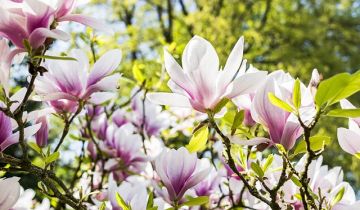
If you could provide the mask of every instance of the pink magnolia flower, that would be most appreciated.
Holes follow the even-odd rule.
[[[8,147],[19,142],[19,133],[18,131],[14,132],[13,131],[17,129],[18,126],[17,126],[16,122],[12,121],[12,119],[7,116],[6,116],[4,112],[0,111],[0,131],[1,129],[0,136],[0,152],[2,152]],[[41,124],[35,124],[24,128],[24,137],[25,139],[35,134],[40,128]],[[27,117],[27,120],[31,121],[32,119],[31,117]],[[16,110],[16,107],[12,108]],[[31,112],[29,115],[33,115]]]
[[[245,94],[247,95],[242,95],[234,99],[233,100],[233,101],[237,106],[239,110],[244,110],[244,117],[243,124],[246,126],[251,127],[256,124],[256,123],[252,117],[251,112],[252,101],[254,97],[255,94]]]
[[[45,3],[38,0],[23,0],[25,1],[20,1],[12,7],[5,8],[4,5],[0,6],[0,35],[8,39],[20,49],[25,49],[23,42],[26,39],[35,50],[42,45],[47,38],[66,40],[70,38],[68,34],[60,30],[54,28],[57,22],[66,21],[75,21],[94,28],[105,29],[104,24],[97,20],[96,19],[76,14],[70,14],[74,5],[75,0],[59,0],[56,8],[53,8]]]
[[[0,191],[0,209],[4,210],[11,209],[11,207],[13,207],[17,201],[20,195],[20,186],[19,182],[20,178],[18,177],[12,177],[10,178],[0,179],[0,189],[3,189],[1,190]]]
[[[121,109],[119,109],[115,111],[112,115],[112,119],[113,123],[119,127],[120,127],[125,124],[129,122],[129,120],[127,119],[125,110]]]
[[[224,98],[233,98],[240,95],[250,93],[257,89],[265,79],[267,72],[261,71],[252,73],[246,72],[246,60],[242,60],[243,52],[243,37],[239,39],[231,53],[223,69],[219,71],[219,59],[215,50],[211,44],[206,40],[196,35],[190,40],[185,49],[182,56],[182,68],[167,51],[164,52],[165,62],[165,67],[170,77],[168,85],[173,93],[152,93],[148,95],[150,101],[158,104],[182,107],[192,107],[196,110],[204,113],[208,110],[214,109],[217,104]]]
[[[360,153],[360,140],[359,142],[360,136],[360,118],[355,118],[353,119],[349,119],[349,129],[343,128],[342,127],[337,129],[337,133],[338,141],[340,146],[344,151],[353,155],[358,154]],[[341,100],[340,103],[342,108],[345,109],[355,109],[356,107],[351,104],[348,100]]]
[[[279,98],[287,102],[291,102],[293,86],[295,81],[289,74],[282,71],[276,71],[269,75],[265,84],[259,89],[257,91],[253,100],[251,114],[254,120],[264,126],[269,131],[270,139],[261,138],[261,142],[268,142],[271,144],[275,143],[282,144],[287,149],[291,149],[294,145],[296,140],[302,133],[302,129],[296,117],[292,114],[272,104],[268,97],[268,93],[274,93]],[[313,108],[313,100],[310,93],[302,83],[301,86],[302,99],[301,106],[303,107],[308,106]]]
[[[109,126],[107,133],[107,137],[105,143],[107,147],[107,151],[112,158],[105,166],[106,169],[113,172],[114,175],[117,180],[121,180],[125,178],[129,175],[129,171],[131,172],[140,173],[145,167],[148,160],[144,153],[142,151],[142,141],[140,135],[134,133],[134,129],[131,124],[126,124],[118,128],[113,125]]]
[[[104,54],[94,65],[90,73],[88,72],[89,66],[89,61],[85,53],[80,50],[73,50],[70,55],[78,60],[48,60],[43,64],[49,72],[45,72],[43,76],[37,78],[35,82],[35,91],[37,94],[39,99],[43,101],[49,101],[51,106],[52,106],[59,112],[65,112],[63,111],[73,112],[76,110],[79,100],[87,101],[95,104],[99,104],[115,96],[111,91],[115,91],[117,87],[117,83],[121,75],[117,73],[112,74],[119,64],[121,59],[121,52],[118,50],[112,50]]]
[[[142,184],[143,180],[128,180],[123,182],[118,187],[112,176],[110,174],[109,181],[108,196],[113,210],[121,210],[121,208],[118,204],[116,198],[116,192],[120,195],[127,205],[131,207],[131,209],[144,210],[148,209],[147,208],[148,196],[145,183],[143,183]]]
[[[181,200],[186,191],[193,187],[202,181],[209,173],[211,169],[208,163],[204,163],[205,160],[199,160],[195,153],[189,153],[187,149],[183,147],[176,150],[172,149],[167,151],[163,151],[155,160],[155,169],[160,178],[164,184],[167,191],[167,195],[164,199],[170,203]]]
[[[132,120],[135,125],[139,128],[144,127],[144,129],[145,133],[149,136],[155,136],[159,134],[161,130],[165,128],[167,126],[168,122],[166,114],[163,112],[161,112],[161,107],[157,105],[151,103],[146,97],[144,102],[143,100],[143,91],[142,91],[136,95],[131,102],[132,114]],[[137,89],[136,87],[135,90]]]

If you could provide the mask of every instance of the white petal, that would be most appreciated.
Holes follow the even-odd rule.
[[[192,106],[191,105],[188,98],[182,95],[174,93],[168,93],[163,92],[159,93],[149,93],[147,96],[150,102],[157,104],[164,105],[174,106],[179,107],[184,107],[188,108]]]

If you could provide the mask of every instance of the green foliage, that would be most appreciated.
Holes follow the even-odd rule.
[[[343,198],[345,191],[345,187],[342,187],[337,193],[333,200],[331,202],[331,206],[333,206],[340,201],[341,201],[342,197]]]
[[[191,152],[196,152],[201,151],[205,149],[208,138],[209,131],[207,125],[204,125],[195,132],[190,140],[189,144],[185,147]]]
[[[209,198],[208,196],[204,196],[194,197],[187,196],[187,201],[181,204],[181,206],[189,206],[187,207],[196,206],[200,206],[209,202]]]
[[[124,210],[131,210],[131,209],[128,205],[123,199],[117,191],[116,194],[116,200],[118,205]]]
[[[353,118],[360,117],[360,109],[333,109],[335,110],[331,110],[325,115],[333,117],[338,117]]]
[[[259,178],[262,178],[264,176],[264,172],[263,170],[258,163],[254,162],[251,163],[251,168]]]
[[[330,144],[331,138],[327,136],[317,135],[318,136],[314,136],[310,137],[310,146],[313,151],[317,151],[323,149],[325,146]],[[297,145],[293,153],[293,156],[297,155],[301,153],[305,153],[306,151],[306,143],[304,139],[302,139]]]
[[[294,84],[293,91],[293,103],[297,111],[300,108],[301,104],[301,97],[300,84],[300,80],[298,79],[296,79]]]

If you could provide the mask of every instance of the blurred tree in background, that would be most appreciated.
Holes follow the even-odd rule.
[[[105,36],[91,37],[91,33],[80,35],[73,44],[78,47],[85,43],[91,43],[94,51],[99,54],[109,49],[118,48],[122,49],[124,55],[121,70],[125,77],[131,79],[123,82],[121,91],[130,91],[125,83],[134,82],[142,83],[144,78],[150,78],[151,81],[146,81],[146,85],[151,89],[166,90],[166,80],[162,63],[163,50],[164,46],[179,60],[186,44],[192,36],[197,35],[204,37],[214,44],[220,57],[221,64],[224,65],[227,54],[240,36],[244,36],[246,45],[245,52],[245,58],[257,68],[270,71],[281,69],[287,70],[295,77],[299,77],[305,81],[310,78],[312,69],[317,68],[326,78],[336,73],[347,71],[352,73],[360,68],[360,0],[192,0],[93,0],[86,8],[93,7],[88,12],[94,16],[100,15],[100,9],[106,13],[105,17],[111,22],[116,33],[112,36]],[[346,154],[339,149],[334,125],[346,125],[345,121],[337,121],[323,120],[322,124],[327,128],[319,131],[332,136],[332,145],[324,153],[326,164],[331,166],[342,165],[348,180],[360,187],[360,166],[359,161],[352,161],[351,156]],[[352,100],[356,106],[360,105],[357,100]]]

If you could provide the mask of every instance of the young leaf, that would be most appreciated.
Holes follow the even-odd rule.
[[[131,209],[126,203],[117,191],[116,194],[116,200],[118,205],[124,210],[131,210]]]
[[[317,106],[320,107],[326,104],[328,106],[333,104],[339,101],[352,95],[360,90],[360,86],[358,85],[360,82],[360,74],[358,73],[351,75],[347,73],[341,73],[321,82],[316,93],[315,97],[315,101]]]
[[[59,152],[56,152],[47,157],[46,157],[45,161],[47,165],[48,164],[55,161],[59,158],[60,154]]]
[[[299,109],[301,105],[301,97],[300,84],[300,80],[298,79],[297,78],[294,84],[293,91],[293,103],[296,109]]]
[[[215,112],[213,113],[217,113],[220,112],[223,107],[231,100],[227,98],[223,98],[215,107],[213,111]]]
[[[132,69],[132,71],[134,78],[139,82],[137,83],[142,83],[145,79],[144,75],[143,74],[139,65],[140,64],[135,64]]]
[[[293,175],[292,175],[291,179],[294,184],[299,187],[302,187],[302,185],[299,179]]]
[[[235,133],[237,128],[239,127],[242,122],[244,118],[244,110],[240,110],[242,111],[236,112],[236,113],[234,117],[234,118],[231,128],[231,135],[235,135],[233,134]]]
[[[100,206],[99,210],[105,210],[106,209],[106,205],[105,202],[102,202],[101,206]]]
[[[268,96],[271,103],[276,106],[288,112],[292,112],[294,111],[292,107],[287,103],[277,97],[272,93],[268,93]]]
[[[154,204],[153,198],[154,200],[154,195],[152,191],[149,193],[147,205],[147,209],[152,208]]]
[[[351,118],[355,118],[360,117],[360,109],[335,109],[330,111],[325,115],[329,116],[334,117],[340,117]]]
[[[206,125],[197,130],[194,134],[190,140],[189,144],[186,147],[191,153],[200,151],[204,149],[205,149],[208,138],[208,132],[209,134],[208,127],[207,125]]]
[[[262,167],[262,169],[265,173],[268,169],[270,165],[271,166],[272,163],[274,159],[274,157],[271,153],[267,158],[265,162]]]
[[[42,149],[34,142],[28,142],[29,147],[36,151],[39,155],[40,154],[42,153]]]
[[[354,154],[355,157],[359,159],[360,159],[360,153],[358,153]]]
[[[337,193],[335,197],[331,202],[331,206],[333,206],[340,201],[341,201],[342,197],[343,198],[345,191],[345,187],[342,187]]]
[[[209,197],[207,196],[198,196],[200,197],[191,198],[191,197],[185,202],[180,205],[183,206],[189,206],[187,207],[196,206],[200,206],[209,202]]]
[[[261,179],[264,175],[264,171],[262,169],[257,163],[253,162],[251,164],[251,168]]]
[[[38,58],[44,59],[59,60],[70,60],[77,61],[76,59],[72,57],[58,56],[43,55],[39,56],[41,55],[37,56],[34,56],[35,59],[40,59]]]
[[[326,136],[316,135],[318,136],[314,136],[310,137],[310,144],[311,150],[315,151],[320,150],[324,148],[324,146],[329,145],[330,143],[331,138],[327,136]],[[293,157],[294,156],[301,153],[305,153],[306,151],[306,144],[305,140],[301,140],[296,147],[293,153]]]

